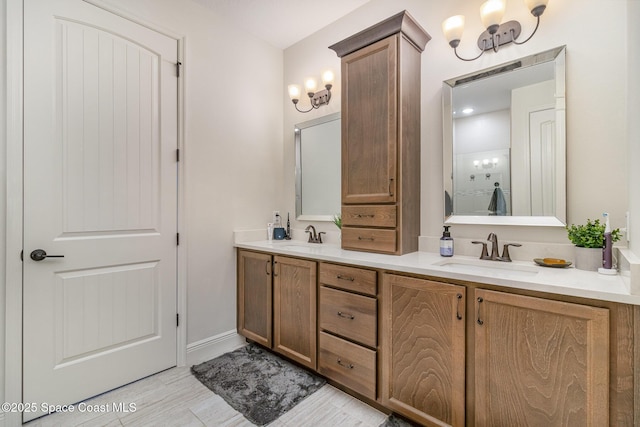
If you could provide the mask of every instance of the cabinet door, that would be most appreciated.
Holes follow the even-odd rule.
[[[382,397],[383,405],[424,425],[437,426],[449,425],[462,426],[465,422],[465,287],[414,278],[385,274],[383,280],[381,313]]]
[[[267,254],[244,251],[238,251],[238,333],[267,347],[272,347],[272,256]]]
[[[317,293],[316,270],[316,262],[279,256],[274,256],[274,349],[292,359],[312,369],[316,369],[317,332],[316,327],[316,297]]]
[[[475,414],[476,426],[608,426],[609,313],[606,309],[484,290],[475,290]]]
[[[385,203],[396,202],[397,122],[397,51],[398,35],[394,35],[357,51],[342,58],[342,204],[365,203]]]

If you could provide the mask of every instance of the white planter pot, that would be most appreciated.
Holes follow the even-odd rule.
[[[597,271],[602,265],[602,260],[603,252],[601,248],[585,248],[575,246],[575,267],[579,269],[591,271]]]

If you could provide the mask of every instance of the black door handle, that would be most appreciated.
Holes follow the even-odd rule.
[[[30,258],[35,261],[41,261],[45,259],[46,258],[61,258],[65,256],[63,255],[47,255],[46,251],[42,249],[37,249],[33,251],[32,251],[30,255]]]

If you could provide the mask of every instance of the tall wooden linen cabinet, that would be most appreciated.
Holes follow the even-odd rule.
[[[420,227],[420,89],[421,53],[431,37],[404,11],[329,47],[341,58],[342,112],[342,248],[399,255],[418,250],[418,238]]]

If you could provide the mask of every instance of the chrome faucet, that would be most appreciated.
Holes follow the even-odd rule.
[[[486,240],[492,243],[491,254],[488,253],[487,243],[482,241],[472,241],[473,244],[483,244],[482,251],[480,257],[481,260],[491,260],[496,261],[511,262],[511,260],[508,248],[509,246],[520,247],[523,245],[516,243],[510,243],[504,244],[503,249],[502,255],[499,257],[498,250],[498,239],[496,233],[490,233]]]
[[[316,233],[316,228],[312,225],[310,225],[306,227],[305,232],[310,234],[309,235],[308,243],[316,243],[320,244],[322,243],[322,239],[321,235],[327,233],[323,232]]]

